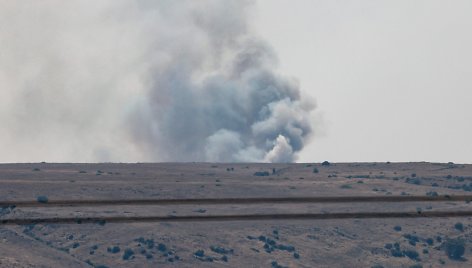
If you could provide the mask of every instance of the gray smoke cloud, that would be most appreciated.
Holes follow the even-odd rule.
[[[314,108],[313,100],[301,96],[297,80],[277,72],[277,58],[271,48],[252,31],[251,18],[253,14],[253,1],[113,1],[3,1],[0,5],[0,146],[0,161],[142,161],[293,162],[312,132],[310,115]]]

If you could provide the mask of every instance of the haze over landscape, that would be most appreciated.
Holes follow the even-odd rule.
[[[355,3],[344,1],[261,1],[206,1],[204,5],[189,1],[90,1],[2,2],[0,8],[0,144],[0,162],[145,162],[168,161],[263,162],[364,161],[427,161],[469,163],[472,146],[468,139],[472,134],[471,77],[468,63],[472,60],[469,12],[472,8],[469,1],[454,1],[446,4],[442,1],[359,1]]]
[[[249,17],[254,13],[252,3],[245,1],[207,1],[206,5],[193,1],[147,1],[61,2],[53,1],[48,3],[19,3],[3,4],[2,13],[3,27],[0,34],[2,41],[2,118],[2,161],[205,161],[228,162],[293,162],[312,131],[310,115],[315,103],[308,97],[302,97],[297,79],[277,73],[277,57],[269,45],[255,34]]]
[[[472,142],[472,78],[470,64],[472,60],[472,1],[409,0],[381,1],[314,0],[29,0],[0,2],[0,268],[99,267],[265,267],[269,268],[316,267],[409,267],[472,267],[472,166],[471,162]]]

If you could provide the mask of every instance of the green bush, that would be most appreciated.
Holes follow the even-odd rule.
[[[462,223],[460,222],[459,222],[455,224],[454,227],[455,229],[460,231],[463,232],[464,228]]]
[[[124,254],[122,258],[124,259],[122,260],[127,260],[135,258],[134,257],[134,251],[132,249],[128,248],[126,250],[125,248]]]
[[[120,250],[121,250],[119,246],[112,246],[114,247],[109,247],[107,248],[107,252],[115,254],[116,253],[120,252]]]
[[[462,256],[464,255],[465,251],[465,243],[463,239],[458,238],[456,239],[449,239],[445,242],[444,247],[444,248],[449,259],[456,260],[462,260]]]
[[[417,251],[413,250],[405,250],[404,253],[404,255],[413,260],[419,260],[419,253]]]
[[[269,172],[265,171],[258,171],[260,172],[256,172],[255,171],[254,176],[269,176],[270,174]]]
[[[48,197],[46,196],[37,196],[37,202],[42,203],[48,203]]]

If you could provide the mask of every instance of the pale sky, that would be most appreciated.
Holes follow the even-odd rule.
[[[256,20],[259,33],[273,46],[279,57],[281,69],[299,79],[303,91],[317,100],[315,136],[310,144],[301,152],[299,162],[328,160],[333,161],[423,161],[472,163],[472,67],[472,1],[379,1],[259,0]]]
[[[472,163],[472,15],[472,2],[467,0],[392,0],[388,1],[282,0],[220,0],[140,1],[124,0],[0,1],[0,162],[115,162],[208,161],[310,162],[417,161]]]

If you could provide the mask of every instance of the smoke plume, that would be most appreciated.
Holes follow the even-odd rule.
[[[254,13],[252,1],[224,1],[216,0],[194,1],[127,1],[123,0],[103,1],[51,1],[3,1],[0,6],[0,161],[142,161],[293,162],[312,132],[310,114],[314,108],[313,102],[301,94],[297,80],[277,72],[277,57],[269,46],[252,31],[251,22]]]

